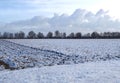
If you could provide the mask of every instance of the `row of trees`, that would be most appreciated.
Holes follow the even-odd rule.
[[[64,32],[65,33],[62,33],[57,30],[58,31],[53,32],[55,33],[51,32],[48,32],[47,35],[44,35],[44,34],[40,32],[36,33],[33,31],[28,32],[27,36],[23,31],[22,31],[15,33],[4,32],[2,35],[0,32],[0,38],[3,39],[41,39],[44,38],[42,39],[48,38],[63,39],[74,39],[89,38],[120,38],[120,32],[105,32],[101,33],[95,32],[89,33],[82,35],[82,33],[81,32],[73,33],[73,32],[68,35]]]

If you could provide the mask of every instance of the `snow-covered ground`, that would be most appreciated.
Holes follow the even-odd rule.
[[[11,69],[18,69],[38,66],[38,67],[45,66],[51,66],[56,64],[60,64],[58,65],[62,64],[61,61],[68,55],[64,55],[64,54],[53,51],[47,50],[43,50],[39,49],[26,46],[18,44],[4,40],[0,40],[0,66],[1,64],[6,66],[6,68]]]
[[[88,56],[97,55],[103,55],[103,56],[107,54],[111,55],[115,55],[119,54],[120,50],[120,39],[25,39],[23,40],[17,39],[13,40],[8,40],[10,41],[24,45],[32,47],[40,48],[41,49],[53,50],[59,52],[69,55],[82,55],[86,56],[90,55]]]
[[[0,73],[0,83],[16,83],[17,80],[17,83],[119,83],[120,81],[120,40],[118,39],[97,39],[93,39],[71,40],[67,40],[51,39],[53,40],[47,39],[23,39],[25,40],[21,39],[20,40],[17,39],[13,40],[0,40],[0,65],[2,65]],[[17,70],[11,71],[3,69],[5,64],[5,67],[11,67],[7,69],[9,69],[13,68],[17,69],[21,69],[22,70]]]
[[[111,60],[109,61],[105,61],[93,62],[85,63],[70,65],[53,66],[49,67],[35,68],[26,69],[14,71],[1,71],[0,74],[0,83],[120,83],[120,60],[116,61],[115,60]]]
[[[120,45],[119,40],[43,40],[44,41],[50,42],[51,46],[51,48],[55,46],[56,46],[56,49],[60,49],[55,51],[53,48],[53,52],[49,47],[48,49],[46,48],[42,49],[38,47],[32,46],[32,44],[37,46],[38,45],[43,43],[38,42],[41,40],[38,40],[18,40],[22,42],[19,43],[17,42],[19,44],[14,43],[12,43],[17,41],[15,40],[1,40],[0,43],[0,53],[1,53],[0,57],[1,63],[5,63],[7,65],[7,69],[8,68],[12,67],[12,69],[18,69],[32,67],[36,67],[49,66],[58,65],[71,64],[75,64],[87,62],[111,60],[116,60],[120,59],[120,51],[119,53]],[[70,49],[71,54],[67,49],[67,51],[66,50],[66,49],[66,48]],[[49,45],[44,42],[43,44],[43,45]],[[24,45],[25,42],[26,43],[30,44],[28,45]],[[68,54],[64,52],[65,51],[68,52]],[[78,54],[74,52],[79,52],[79,54]],[[61,44],[60,46],[60,42],[62,42]],[[21,41],[25,41],[24,42],[23,44],[23,42]],[[12,42],[8,42],[11,41],[13,41]],[[31,41],[33,42],[28,42]],[[55,43],[56,41],[57,43]],[[72,49],[74,50],[71,50]]]

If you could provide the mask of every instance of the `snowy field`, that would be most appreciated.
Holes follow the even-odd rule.
[[[75,39],[61,39],[63,40],[59,39],[35,39],[31,40],[8,40],[19,44],[21,44],[27,46],[43,49],[51,50],[63,53],[63,54],[72,55],[88,56],[91,56],[89,57],[96,55],[104,56],[109,55],[116,56],[120,54],[120,40],[118,39],[81,39],[83,40]]]
[[[120,61],[116,61],[112,60],[113,61],[109,61],[93,62],[80,64],[72,65],[68,65],[54,66],[50,67],[34,68],[26,69],[22,70],[12,71],[4,71],[0,72],[0,83],[120,83]]]
[[[119,83],[120,81],[120,40],[118,39],[87,39],[77,40],[70,39],[70,40],[48,39],[24,39],[17,40],[19,39],[15,39],[13,40],[0,40],[0,61],[2,61],[8,64],[9,66],[9,70],[10,68],[14,69],[18,69],[13,71],[7,70],[2,69],[2,71],[0,71],[0,83],[16,83],[16,79],[18,83]]]

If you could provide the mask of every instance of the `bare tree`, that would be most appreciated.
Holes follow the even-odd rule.
[[[18,34],[20,39],[24,39],[25,37],[25,33],[22,31],[21,30]]]
[[[11,39],[15,38],[14,37],[13,33],[9,33],[9,38]]]
[[[75,36],[73,32],[69,34],[68,38],[75,38]]]
[[[44,38],[44,34],[40,32],[37,34],[37,38]]]
[[[62,38],[66,38],[66,33],[64,33],[66,32],[62,33]]]
[[[31,31],[29,32],[27,37],[31,39],[35,39],[36,37],[36,33],[33,31]]]
[[[60,38],[60,33],[57,29],[57,31],[55,31],[55,38]]]
[[[52,32],[48,32],[47,36],[45,37],[49,38],[53,38],[53,33]]]
[[[99,38],[100,36],[98,32],[93,32],[91,35],[92,38]]]
[[[9,33],[8,32],[4,32],[3,35],[4,40],[5,39],[9,38]]]
[[[19,38],[19,33],[18,32],[14,34],[14,38],[17,39]]]
[[[79,32],[78,31],[75,35],[75,38],[81,38],[82,34]]]

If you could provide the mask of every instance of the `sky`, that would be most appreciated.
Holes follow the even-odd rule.
[[[35,16],[40,16],[51,17],[55,14],[54,13],[60,14],[58,15],[65,13],[69,15],[71,14],[77,9],[82,8],[80,9],[85,9],[94,13],[95,13],[99,10],[102,9],[106,11],[108,11],[108,13],[111,17],[115,18],[120,19],[120,11],[118,9],[120,8],[119,1],[120,0],[0,0],[0,22],[10,22],[14,21],[19,20],[29,19]]]

